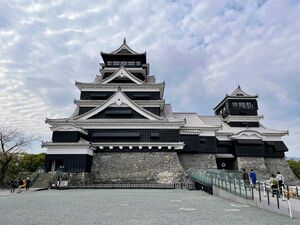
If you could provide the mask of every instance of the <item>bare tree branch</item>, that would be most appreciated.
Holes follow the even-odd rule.
[[[20,152],[24,151],[24,147],[28,146],[29,145],[34,141],[33,137],[27,136],[16,129],[2,128],[0,128],[0,159],[0,184],[4,182],[4,178],[6,177],[7,169],[9,164],[12,160],[14,156]]]

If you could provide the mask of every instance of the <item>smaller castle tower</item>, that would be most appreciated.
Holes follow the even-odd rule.
[[[250,95],[246,93],[242,90],[239,85],[238,88],[233,91],[231,95],[226,95],[225,97],[214,109],[216,115],[220,115],[224,121],[231,127],[259,127],[259,122],[263,117],[262,115],[258,115],[258,106],[257,101],[258,95]]]

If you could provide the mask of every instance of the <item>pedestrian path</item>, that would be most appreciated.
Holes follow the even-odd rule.
[[[17,188],[14,193],[11,193],[9,189],[0,189],[0,197],[2,197],[12,195],[26,194],[41,190],[45,190],[45,188],[31,188],[28,190],[22,190],[22,192],[21,193],[17,193]]]
[[[268,194],[265,190],[260,192],[256,189],[254,189],[254,201],[255,201],[266,209],[269,208],[276,212],[276,211],[289,215],[291,209],[291,215],[294,217],[300,218],[300,200],[296,198],[291,198],[287,199],[287,197],[281,195],[277,200],[277,195],[274,195],[274,197],[272,197],[272,193],[269,193],[269,197],[268,199]],[[268,204],[268,200],[269,198],[269,202]]]
[[[178,189],[92,189],[62,191],[50,190],[37,192],[29,195],[13,195],[16,197],[7,197],[1,199],[0,210],[0,225],[17,225],[32,224],[47,225],[62,224],[83,225],[98,224],[113,225],[117,224],[128,225],[144,225],[148,224],[163,225],[167,224],[186,225],[197,225],[201,224],[210,225],[238,225],[242,224],[253,225],[280,225],[284,224],[293,225],[299,225],[300,220],[277,214],[272,213],[247,204],[241,204],[210,195],[201,191],[191,191]],[[27,206],[25,207],[17,207],[21,205]]]

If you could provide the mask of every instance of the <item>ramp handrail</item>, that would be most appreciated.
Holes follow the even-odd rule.
[[[201,170],[193,169],[195,170],[190,170],[188,173],[191,178],[195,181],[205,185],[212,186],[210,187],[215,186],[231,193],[247,199],[253,199],[253,190],[249,184],[245,184],[244,180],[242,178],[242,173],[238,171],[215,170]]]
[[[45,168],[43,166],[39,166],[36,171],[32,174],[29,180],[30,180],[31,184],[34,182],[39,175],[39,174],[44,173],[45,173]]]
[[[61,181],[61,177],[63,172],[64,172],[64,167],[62,166],[58,168],[55,172],[55,173],[52,178],[51,183],[51,187],[53,184],[57,185],[57,181]]]

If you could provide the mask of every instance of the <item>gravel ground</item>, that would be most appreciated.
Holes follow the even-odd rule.
[[[192,225],[199,225],[203,224],[208,225],[219,225],[228,224],[232,225],[251,224],[255,225],[266,224],[270,225],[279,224],[299,225],[300,221],[252,207],[227,201],[217,197],[212,196],[200,191],[176,190],[64,190],[60,191],[54,190],[48,190],[23,194],[0,195],[0,225],[46,225],[55,224],[90,225],[94,224],[113,225]]]

